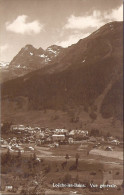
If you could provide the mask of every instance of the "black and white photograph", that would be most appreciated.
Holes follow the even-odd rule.
[[[123,0],[0,0],[0,130],[0,195],[122,195],[124,191],[123,172],[123,79]]]

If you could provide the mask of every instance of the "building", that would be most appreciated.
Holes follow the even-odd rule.
[[[65,135],[60,135],[62,134],[59,135],[56,134],[52,135],[52,140],[55,141],[64,141],[65,139]]]
[[[82,138],[88,136],[88,131],[82,130],[71,130],[69,134],[69,136],[71,136],[75,138],[80,136]]]
[[[93,136],[92,135],[89,139],[89,142],[97,142],[97,138],[96,138]]]
[[[41,139],[45,137],[45,136],[44,132],[42,132],[38,131],[37,133],[36,131],[36,139]]]
[[[70,144],[74,143],[73,137],[72,139],[71,136],[68,140],[69,145]]]
[[[119,145],[121,143],[117,140],[113,140],[112,139],[111,144],[115,145]]]
[[[5,191],[10,192],[13,190],[13,186],[6,186],[5,189]]]
[[[62,134],[67,135],[68,134],[68,130],[66,129],[55,129],[54,132],[56,134]]]
[[[23,125],[11,125],[10,129],[11,131],[15,131],[16,130],[21,131],[25,130],[25,126]]]

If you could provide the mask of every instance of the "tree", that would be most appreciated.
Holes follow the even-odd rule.
[[[109,181],[108,183],[108,179],[105,183],[105,185],[108,185]]]
[[[106,138],[111,136],[110,132],[107,132],[106,134]]]
[[[76,167],[78,167],[79,154],[77,153],[75,157],[76,159]]]
[[[20,148],[17,155],[18,158],[21,158],[21,153]]]
[[[1,128],[1,133],[3,134],[7,134],[10,130],[11,124],[12,126],[12,122],[4,122]]]
[[[67,173],[64,177],[63,179],[63,183],[70,183],[72,178],[70,174]]]
[[[35,162],[36,158],[36,153],[34,151],[33,155],[33,159]]]
[[[69,159],[69,156],[70,155],[66,154],[65,158],[66,160],[66,164],[68,159]]]
[[[11,157],[10,150],[8,148],[6,155],[6,163],[10,161]]]
[[[90,136],[99,136],[99,130],[97,129],[91,129]]]
[[[6,155],[9,156],[10,156],[10,149],[8,148]]]

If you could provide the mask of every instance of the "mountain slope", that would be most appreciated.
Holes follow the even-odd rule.
[[[83,118],[87,117],[87,125],[89,120],[93,123],[101,125],[103,118],[111,125],[111,119],[117,121],[122,121],[122,113],[123,95],[122,90],[123,66],[123,47],[122,43],[123,37],[123,23],[119,22],[114,22],[105,25],[88,37],[79,41],[79,42],[65,49],[56,57],[55,61],[39,70],[30,73],[24,76],[7,82],[2,84],[2,99],[5,105],[5,101],[14,102],[21,102],[16,104],[16,113],[24,107],[24,103],[23,98],[26,98],[26,110],[22,112],[41,110],[60,110],[68,113],[70,112],[74,114],[67,120],[75,121],[76,125],[84,122]],[[80,111],[81,108],[83,115],[79,115]],[[79,117],[76,122],[75,117]],[[107,127],[109,132],[110,127]],[[121,129],[121,126],[117,127]],[[119,122],[120,126],[121,122]]]

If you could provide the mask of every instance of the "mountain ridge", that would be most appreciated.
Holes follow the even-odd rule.
[[[38,49],[29,44],[26,45],[26,46],[21,49],[18,53],[12,60],[8,65],[7,67],[3,67],[1,71],[2,73],[2,77],[1,82],[4,82],[8,80],[22,76],[30,72],[37,70],[46,66],[47,65],[51,64],[51,63],[63,49],[62,47],[56,45],[52,45],[50,46],[45,50],[44,51],[41,47],[39,48]]]
[[[116,126],[112,126],[111,122],[109,122],[109,127],[107,127],[108,131],[115,128],[122,129],[122,115],[123,95],[122,91],[123,75],[123,46],[122,42],[123,38],[123,23],[118,22],[114,22],[105,25],[95,32],[86,38],[81,40],[76,44],[64,49],[56,58],[54,62],[38,70],[34,71],[19,78],[6,82],[2,84],[2,102],[10,101],[8,102],[20,101],[20,106],[16,105],[16,112],[22,109],[24,101],[21,99],[26,98],[26,112],[32,112],[46,110],[60,110],[66,112],[71,112],[75,115],[67,120],[71,121],[75,121],[76,113],[80,113],[76,110],[82,109],[83,113],[82,119],[79,115],[76,124],[77,125],[84,122],[85,115],[88,116],[86,124],[90,120],[90,125],[97,124],[100,126],[103,120],[107,121],[112,119],[120,125]],[[12,116],[16,117],[15,114]],[[104,125],[100,128],[102,129]]]

